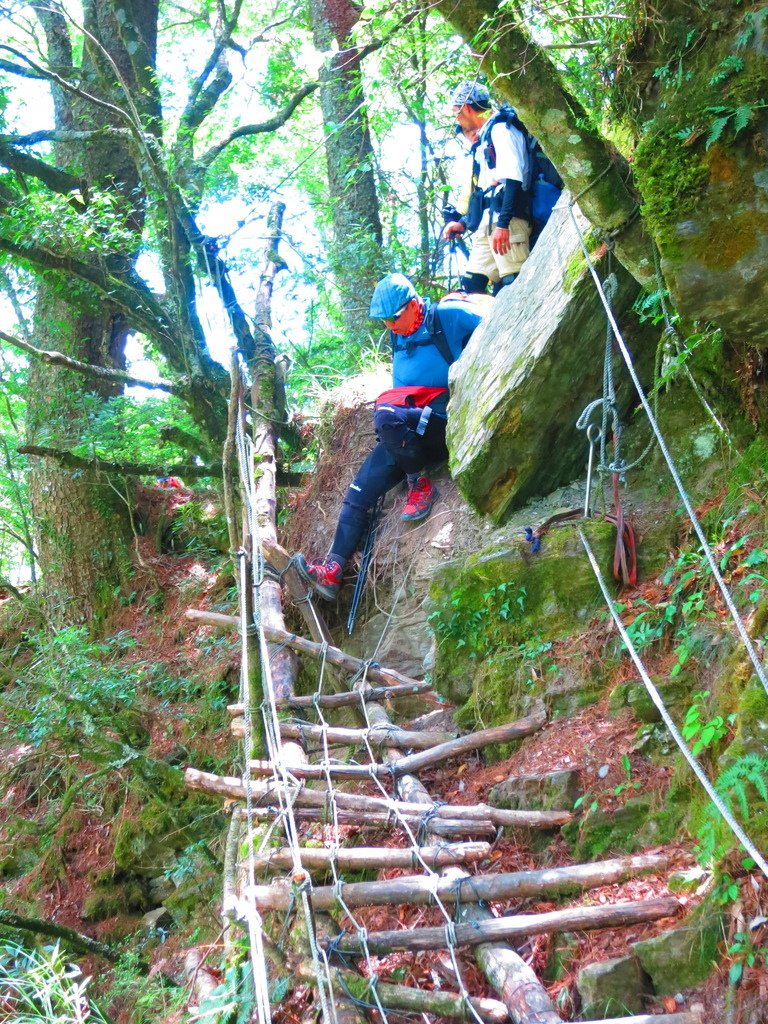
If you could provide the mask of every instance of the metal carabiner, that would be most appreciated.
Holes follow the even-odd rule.
[[[586,489],[584,509],[584,518],[590,518],[591,514],[591,510],[590,506],[591,502],[592,478],[593,470],[594,450],[595,444],[601,439],[602,433],[601,429],[593,423],[588,426],[586,432],[589,445]]]

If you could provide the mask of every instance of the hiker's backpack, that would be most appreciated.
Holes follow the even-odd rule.
[[[437,305],[442,301],[460,302],[479,317],[484,317],[493,304],[493,296],[479,293],[468,293],[455,291],[446,293],[441,299],[431,304],[425,319],[425,323],[429,336],[416,341],[391,334],[391,341],[393,354],[398,351],[409,351],[418,346],[433,345],[448,364],[452,364],[454,360],[441,323]]]
[[[469,293],[458,291],[446,293],[439,301],[454,301],[463,303],[474,313],[482,318],[487,314],[493,304],[493,296],[480,293]],[[450,366],[453,360],[440,319],[438,309],[438,303],[433,303],[430,308],[426,323],[432,337],[432,342]]]
[[[559,197],[563,187],[563,180],[554,165],[545,154],[537,139],[529,133],[512,106],[505,105],[500,108],[486,124],[482,133],[482,139],[472,147],[473,165],[473,183],[476,183],[480,171],[476,151],[482,144],[487,165],[492,171],[496,165],[496,153],[492,138],[492,128],[498,124],[504,124],[521,132],[525,141],[528,158],[528,173],[522,187],[531,194],[531,209],[535,237],[539,234],[548,220],[552,210]],[[468,226],[472,231],[477,229],[472,227],[470,216]],[[473,186],[473,196],[477,190]]]

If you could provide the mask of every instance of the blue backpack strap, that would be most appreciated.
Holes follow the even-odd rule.
[[[398,351],[411,351],[417,347],[432,345],[450,366],[455,360],[446,337],[437,309],[437,305],[433,303],[427,312],[424,323],[429,336],[416,340],[401,337],[391,332],[391,338],[393,354]]]

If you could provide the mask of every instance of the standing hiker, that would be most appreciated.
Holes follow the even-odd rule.
[[[474,233],[470,255],[462,280],[462,286],[466,292],[485,292],[489,281],[493,284],[493,295],[514,281],[528,255],[531,230],[530,166],[526,134],[519,123],[505,114],[506,107],[494,115],[488,90],[477,83],[466,81],[457,85],[452,98],[454,116],[465,137],[472,139],[472,183],[468,211],[464,216],[447,224],[443,235],[448,241],[468,230]]]
[[[345,565],[358,548],[378,499],[406,478],[409,492],[400,518],[412,522],[427,518],[439,494],[427,471],[447,459],[446,434],[449,366],[458,359],[481,317],[466,300],[452,297],[436,303],[418,296],[412,283],[402,274],[396,273],[385,276],[377,285],[371,300],[370,317],[382,320],[389,329],[393,363],[393,387],[377,398],[373,422],[378,442],[356,474],[345,496],[330,551],[325,561],[310,564],[301,553],[294,556],[297,569],[322,597],[331,600],[339,593]]]

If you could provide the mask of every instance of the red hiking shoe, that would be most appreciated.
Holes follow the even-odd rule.
[[[439,491],[426,476],[420,476],[408,493],[405,506],[400,518],[407,521],[417,521],[426,518],[430,513],[432,506],[439,496]]]
[[[302,553],[294,555],[294,563],[299,574],[305,581],[309,583],[320,596],[327,600],[334,600],[337,596],[343,581],[343,568],[339,562],[332,560],[320,563],[308,563]]]

